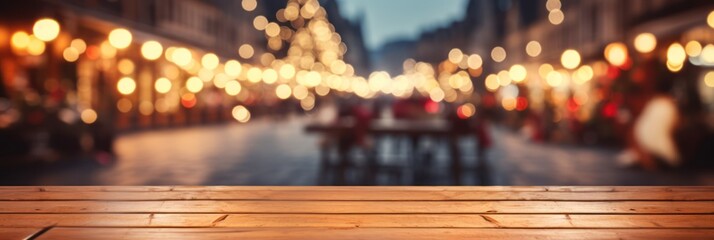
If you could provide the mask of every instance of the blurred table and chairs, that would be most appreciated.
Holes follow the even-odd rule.
[[[376,119],[370,122],[365,131],[371,141],[367,144],[354,144],[344,140],[361,131],[355,119],[348,118],[337,121],[326,123],[310,123],[305,128],[306,133],[323,134],[323,141],[320,145],[321,153],[321,165],[324,171],[338,173],[337,180],[329,183],[343,184],[345,171],[356,168],[360,168],[364,170],[362,181],[355,184],[380,184],[377,180],[381,172],[398,179],[387,184],[401,184],[428,185],[439,184],[430,182],[428,174],[449,174],[451,180],[449,184],[462,185],[462,174],[467,172],[475,175],[479,184],[488,186],[490,168],[480,146],[476,127],[472,124],[466,124],[458,125],[443,119]],[[438,160],[445,160],[448,170],[440,172]],[[471,165],[464,164],[468,160]],[[399,183],[399,179],[406,180]]]

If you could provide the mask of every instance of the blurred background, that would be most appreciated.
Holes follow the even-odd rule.
[[[271,0],[26,0],[0,2],[0,185],[714,185],[714,2],[705,0]]]

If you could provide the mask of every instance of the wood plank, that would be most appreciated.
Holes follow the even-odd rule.
[[[207,201],[198,201],[0,201],[0,213],[571,213],[611,213],[628,214],[667,213],[680,214],[687,213],[710,214],[714,213],[714,201],[624,201],[602,202],[546,201]]]
[[[38,238],[47,240],[58,239],[73,239],[77,240],[90,239],[120,239],[124,240],[131,239],[336,239],[340,240],[363,239],[408,239],[412,240],[433,239],[572,239],[588,240],[595,239],[714,239],[714,230],[710,229],[697,230],[655,229],[640,230],[636,229],[605,229],[601,230],[585,229],[574,230],[570,229],[414,229],[410,228],[402,229],[348,228],[343,229],[327,228],[322,229],[286,228],[195,228],[185,229],[163,228],[54,228]]]
[[[29,237],[33,234],[41,230],[43,228],[20,228],[16,227],[10,228],[0,227],[0,240],[10,240],[25,239]]]
[[[430,192],[449,191],[473,191],[482,192],[486,191],[535,192],[714,192],[714,186],[674,186],[670,187],[652,186],[539,186],[471,186],[437,187],[401,186],[364,186],[348,187],[326,186],[0,186],[0,192],[16,192],[20,191],[27,192],[61,191],[113,191],[122,192],[149,191],[153,192],[170,191],[243,191],[249,190],[258,191],[307,191],[323,190],[349,192],[359,191],[363,192],[392,190],[393,191],[426,191]]]
[[[311,227],[348,228],[352,227],[375,228],[593,228],[714,228],[714,215],[634,215],[546,214],[390,214],[0,214],[0,227],[41,227],[51,226],[64,227]]]
[[[198,191],[124,192],[105,191],[87,192],[54,191],[36,192],[0,192],[0,199],[5,201],[28,200],[125,200],[129,201],[144,200],[152,201],[173,200],[326,200],[343,201],[347,200],[360,201],[420,201],[429,200],[450,201],[454,200],[525,201],[535,200],[558,201],[624,201],[628,200],[647,201],[714,201],[714,192],[506,192],[486,191],[482,192],[468,191],[404,191],[390,190],[365,192],[361,191],[348,192],[325,190],[281,191],[244,190],[242,191],[212,191],[208,192]]]

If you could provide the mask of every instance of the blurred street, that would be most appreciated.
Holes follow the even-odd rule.
[[[22,167],[3,168],[0,174],[0,185],[330,185],[335,183],[321,179],[318,146],[319,136],[305,134],[302,127],[311,120],[307,117],[292,117],[281,120],[262,118],[243,125],[231,124],[197,127],[184,129],[172,129],[125,134],[116,140],[117,159],[112,163],[104,165],[89,159],[60,160],[62,162],[26,164]],[[690,170],[664,171],[647,171],[618,168],[614,160],[617,152],[603,149],[532,143],[512,132],[501,128],[491,129],[496,141],[488,156],[492,164],[491,182],[495,185],[707,185],[714,184],[714,171],[694,172]],[[418,183],[424,185],[445,185],[450,184],[445,162],[437,162],[427,177]],[[415,185],[410,181],[378,181],[379,185]],[[467,167],[464,178],[472,176]],[[462,184],[476,184],[466,179]]]
[[[708,0],[577,0],[450,0],[446,3],[423,0],[260,0],[31,0],[9,1],[0,7],[0,185],[658,185],[714,185],[714,1]]]

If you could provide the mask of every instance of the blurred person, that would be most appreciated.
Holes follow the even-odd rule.
[[[677,103],[671,93],[672,86],[675,79],[674,75],[663,72],[654,76],[652,69],[656,69],[651,62],[644,62],[645,73],[643,76],[646,80],[641,80],[634,94],[630,94],[631,110],[634,117],[627,136],[628,148],[618,156],[619,163],[623,166],[632,166],[638,164],[647,169],[655,169],[659,162],[671,167],[679,167],[682,163],[681,156],[675,140],[675,136],[680,118],[680,114]]]

